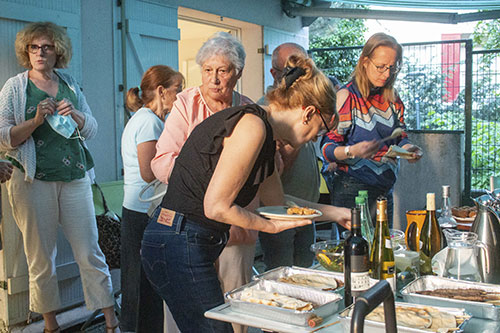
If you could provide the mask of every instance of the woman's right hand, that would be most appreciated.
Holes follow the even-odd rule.
[[[370,141],[363,141],[350,146],[350,153],[354,156],[358,158],[362,158],[367,159],[371,158],[378,152],[380,145],[380,143],[376,140],[372,140]]]
[[[56,110],[56,102],[51,98],[47,98],[43,100],[37,105],[37,110],[36,114],[34,118],[35,123],[39,126],[45,121],[45,118],[49,115],[53,115]]]

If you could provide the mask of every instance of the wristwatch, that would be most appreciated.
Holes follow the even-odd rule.
[[[344,151],[344,152],[348,159],[350,159],[354,158],[354,154],[353,156],[350,151],[350,146],[345,146]]]

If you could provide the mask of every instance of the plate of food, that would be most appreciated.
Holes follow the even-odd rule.
[[[314,209],[306,207],[292,206],[266,206],[264,207],[260,207],[256,209],[256,212],[265,217],[272,219],[288,220],[305,219],[311,219],[316,218],[322,216],[321,211]]]
[[[396,145],[391,145],[385,155],[387,157],[396,158],[394,157],[399,157],[405,159],[412,159],[414,153],[412,152],[407,151],[407,150]]]

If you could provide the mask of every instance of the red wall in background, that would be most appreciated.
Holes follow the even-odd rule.
[[[445,85],[446,93],[443,99],[446,102],[453,102],[459,94],[460,90],[460,43],[451,43],[449,44],[442,44],[441,60],[442,66],[442,72],[447,78],[445,81]],[[461,39],[461,34],[457,33],[453,34],[441,34],[441,40],[456,40]]]

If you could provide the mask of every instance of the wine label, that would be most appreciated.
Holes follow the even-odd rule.
[[[368,272],[369,270],[369,259],[368,255],[351,255],[351,272]]]
[[[390,249],[392,249],[392,244],[391,239],[387,238],[384,240],[385,244],[385,248]]]
[[[395,262],[393,261],[386,261],[382,262],[381,278],[384,279],[391,278],[389,277],[394,277],[395,273]]]
[[[365,272],[358,272],[360,273],[351,272],[351,291],[353,292],[357,292],[364,291],[370,288],[370,279],[369,272],[367,271]]]

